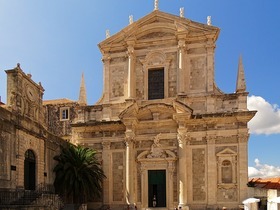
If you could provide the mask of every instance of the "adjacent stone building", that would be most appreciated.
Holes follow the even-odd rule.
[[[24,190],[32,191],[40,189],[44,189],[48,188],[50,191],[54,180],[53,168],[56,163],[53,159],[54,156],[60,153],[60,146],[65,144],[64,140],[51,132],[47,129],[44,116],[45,111],[42,100],[44,90],[40,83],[38,84],[33,81],[30,74],[25,74],[18,63],[16,68],[10,70],[6,70],[7,76],[7,104],[0,104],[0,208],[2,209],[3,205],[18,204],[22,204],[26,202],[24,199]],[[22,199],[20,203],[18,199]]]
[[[107,205],[114,209],[120,209],[126,204],[142,209],[146,209],[156,207],[162,209],[173,209],[179,206],[192,209],[216,209],[225,206],[229,209],[238,209],[243,200],[247,198],[248,164],[248,130],[247,123],[256,113],[247,110],[247,96],[243,65],[241,58],[238,66],[236,92],[231,94],[225,94],[216,86],[214,76],[214,58],[216,43],[219,33],[219,28],[212,26],[210,16],[206,25],[184,18],[182,10],[180,16],[173,15],[160,11],[156,6],[153,12],[135,22],[130,18],[130,24],[119,32],[112,36],[107,35],[107,39],[98,44],[103,57],[103,70],[104,82],[102,98],[93,106],[76,106],[77,117],[72,125],[72,142],[97,149],[107,178],[104,182],[104,188],[102,204]]]

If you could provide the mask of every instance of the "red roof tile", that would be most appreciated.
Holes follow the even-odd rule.
[[[273,178],[254,178],[250,179],[248,185],[249,183],[249,186],[257,187],[257,188],[274,189],[280,189],[280,177],[275,177]]]

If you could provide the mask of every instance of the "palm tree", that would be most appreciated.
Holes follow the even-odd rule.
[[[57,193],[64,197],[66,202],[72,203],[76,203],[80,204],[92,200],[97,197],[100,197],[102,190],[102,181],[105,176],[103,171],[100,167],[100,164],[95,157],[96,151],[88,148],[84,148],[80,146],[76,146],[70,143],[67,147],[63,148],[61,154],[54,157],[54,160],[58,161],[58,163],[53,170],[56,174],[54,185]]]

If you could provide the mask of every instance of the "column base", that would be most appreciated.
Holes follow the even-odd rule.
[[[189,206],[180,204],[178,207],[178,210],[189,210]]]
[[[137,206],[134,204],[127,204],[127,206],[125,210],[137,210]]]

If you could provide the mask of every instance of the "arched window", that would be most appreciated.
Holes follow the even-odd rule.
[[[222,171],[221,169],[222,175],[221,175],[222,177],[222,183],[232,183],[233,174],[232,173],[232,163],[228,160],[224,160],[222,163]]]
[[[25,153],[25,159],[28,159],[30,161],[35,161],[35,155],[33,151],[31,150],[27,150]]]

